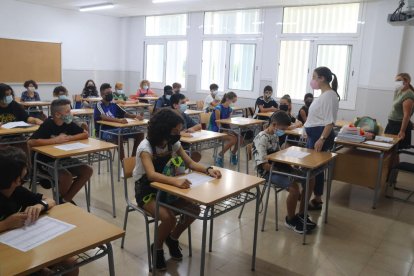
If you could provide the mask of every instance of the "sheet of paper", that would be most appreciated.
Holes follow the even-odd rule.
[[[190,173],[182,176],[178,178],[185,178],[191,182],[192,183],[191,188],[193,188],[203,184],[209,181],[214,180],[214,178],[204,174],[194,173]]]
[[[55,146],[55,148],[66,151],[77,150],[77,149],[81,149],[89,147],[89,145],[81,143],[77,142],[79,143],[64,144],[64,145]]]
[[[390,137],[380,136],[376,136],[375,139],[375,141],[380,142],[385,142],[389,143],[393,142],[394,139]]]
[[[292,150],[288,150],[282,155],[289,157],[297,158],[300,159],[305,157],[309,155],[310,153],[298,151]]]
[[[203,132],[199,131],[191,133],[190,133],[193,138],[200,138],[204,136]]]
[[[0,242],[10,246],[24,252],[28,251],[50,240],[67,232],[76,227],[77,226],[46,216],[44,216],[36,221],[34,224],[21,228],[10,231],[0,235]]]
[[[10,122],[2,125],[1,127],[6,128],[4,129],[9,129],[19,127],[29,127],[33,125],[27,123],[23,121],[18,121],[16,122]]]
[[[136,122],[137,120],[131,118],[127,118],[125,119],[129,122]]]
[[[389,148],[393,146],[392,144],[388,143],[373,141],[366,141],[365,144],[381,147],[384,147]]]

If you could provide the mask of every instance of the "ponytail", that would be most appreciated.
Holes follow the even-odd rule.
[[[314,71],[318,76],[319,77],[324,77],[326,82],[331,85],[332,91],[333,89],[336,93],[338,97],[339,102],[340,100],[341,99],[339,94],[337,91],[338,87],[338,83],[336,75],[328,68],[326,67],[319,67],[314,70]]]
[[[333,78],[331,86],[332,88],[336,93],[338,98],[338,102],[339,100],[340,102],[341,98],[338,92],[337,93],[338,85],[337,76],[333,73],[332,72]]]
[[[230,100],[235,98],[237,97],[236,93],[232,92],[227,92],[229,93],[225,93],[223,96],[222,101],[221,99],[221,104],[224,104],[229,98]]]

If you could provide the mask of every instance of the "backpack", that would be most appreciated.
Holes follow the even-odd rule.
[[[374,134],[377,135],[379,134],[379,125],[376,120],[368,116],[364,116],[362,117],[357,117],[355,123],[354,122],[355,127],[359,127],[365,131],[365,132],[369,132]]]

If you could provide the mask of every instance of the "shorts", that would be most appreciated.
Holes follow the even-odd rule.
[[[46,172],[48,174],[53,177],[54,175],[54,168],[51,167],[41,166],[42,171]],[[68,160],[70,159],[73,164],[83,165],[83,164],[79,159],[75,158],[66,158],[61,160]]]

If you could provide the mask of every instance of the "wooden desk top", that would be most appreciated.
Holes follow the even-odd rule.
[[[309,169],[315,169],[327,163],[337,156],[337,153],[325,152],[316,152],[315,150],[303,148],[301,147],[293,146],[288,148],[269,155],[267,157],[268,161],[283,163],[296,166],[303,167]],[[299,158],[287,156],[283,155],[288,151],[292,151],[292,150],[310,153],[309,155],[303,158]]]
[[[202,136],[198,137],[183,137],[182,135],[180,141],[184,143],[188,143],[190,144],[202,142],[215,139],[219,139],[224,137],[228,135],[224,133],[220,133],[206,130],[202,130],[195,133],[201,133]]]
[[[353,122],[350,121],[342,120],[338,120],[335,122],[335,126],[341,128],[344,126],[347,126]]]
[[[102,100],[102,97],[89,97],[87,98],[82,98],[83,101],[94,102],[98,102]]]
[[[197,105],[196,101],[187,101],[186,103],[188,106],[192,106]]]
[[[264,112],[262,113],[258,113],[257,116],[267,117],[270,118],[273,114],[275,112]]]
[[[33,126],[25,128],[18,128],[6,129],[2,127],[0,127],[0,136],[6,135],[10,135],[23,134],[32,133],[38,130],[39,126],[37,125],[33,125]]]
[[[357,147],[367,149],[377,150],[386,152],[391,150],[392,149],[398,144],[400,140],[397,135],[384,134],[383,136],[389,137],[394,139],[394,140],[391,147],[383,147],[372,145],[367,144],[363,142],[359,143],[346,141],[343,141],[337,138],[335,139],[335,143],[339,145],[347,146],[352,147]]]
[[[146,100],[151,101],[158,100],[159,97],[157,96],[146,96],[144,97],[137,97],[137,99],[142,100]]]
[[[82,155],[96,152],[109,150],[118,147],[117,145],[107,142],[92,138],[87,138],[89,139],[74,141],[64,144],[80,143],[89,145],[89,147],[74,150],[66,151],[54,147],[60,145],[65,145],[63,144],[58,144],[44,146],[34,147],[33,146],[32,150],[55,159],[65,158],[69,157]]]
[[[155,182],[151,183],[151,186],[158,189],[191,201],[202,205],[211,206],[218,202],[225,200],[225,199],[257,186],[264,183],[266,179],[259,178],[255,176],[245,174],[222,168],[215,167],[215,169],[219,169],[222,175],[221,179],[215,179],[193,188],[186,189],[182,189],[169,185]]]
[[[290,130],[285,130],[285,132],[287,135],[298,136],[302,136],[304,132],[304,128],[303,127],[301,128],[297,128]]]
[[[233,125],[238,126],[247,126],[251,125],[267,123],[266,122],[265,120],[259,120],[250,118],[238,117],[232,117],[232,118],[216,120],[217,123]]]
[[[240,111],[244,109],[244,108],[239,106],[236,106],[232,107],[232,110],[235,111]]]
[[[51,102],[45,101],[37,101],[23,102],[22,101],[18,102],[18,103],[26,107],[39,106],[50,106],[51,104]]]
[[[93,115],[94,113],[94,109],[93,109],[87,108],[89,109],[72,109],[71,111],[72,115],[76,116],[79,115]]]
[[[185,115],[186,114],[190,116],[198,115],[204,112],[199,110],[194,110],[188,109],[185,111]]]
[[[97,121],[97,123],[102,125],[109,126],[116,128],[125,128],[139,126],[144,126],[148,125],[148,120],[146,119],[142,120],[138,120],[128,121],[129,122],[125,124],[119,123],[106,121],[100,120],[101,121]]]
[[[147,107],[152,106],[152,105],[148,103],[132,102],[128,102],[124,103],[119,103],[118,105],[123,108],[132,108]]]
[[[55,206],[47,213],[51,217],[77,226],[75,228],[27,252],[22,252],[6,245],[0,243],[0,275],[24,275],[32,273],[40,269],[60,262],[74,255],[84,252],[122,237],[125,233],[122,229],[95,216],[67,202],[66,204]]]

